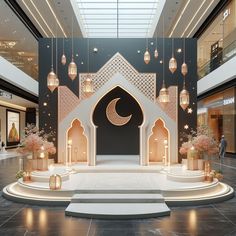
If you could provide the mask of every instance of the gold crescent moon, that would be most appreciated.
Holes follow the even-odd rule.
[[[130,120],[132,116],[132,114],[126,117],[123,117],[119,115],[116,111],[116,104],[120,98],[116,98],[114,99],[107,105],[106,112],[107,119],[114,125],[118,126],[122,126],[128,123]]]

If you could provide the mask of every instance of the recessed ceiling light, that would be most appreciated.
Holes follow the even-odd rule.
[[[94,53],[97,53],[98,52],[98,48],[95,47],[93,50]]]

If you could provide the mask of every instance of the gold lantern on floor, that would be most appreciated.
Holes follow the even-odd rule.
[[[146,48],[146,50],[144,54],[144,62],[147,64],[149,64],[150,60],[150,54],[148,50],[148,48]]]
[[[49,186],[50,190],[57,190],[61,189],[62,184],[62,180],[60,175],[56,174],[52,175],[51,174],[49,181]]]
[[[186,90],[185,85],[185,81],[184,83],[183,89],[180,93],[180,105],[184,111],[189,105],[190,101],[189,92]]]
[[[23,182],[31,182],[32,181],[31,176],[31,172],[29,171],[25,171],[23,174]]]
[[[76,78],[77,74],[77,66],[75,62],[74,61],[73,54],[72,56],[72,60],[69,65],[68,68],[68,75],[72,81]]]

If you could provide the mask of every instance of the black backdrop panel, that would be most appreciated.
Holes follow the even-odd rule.
[[[87,45],[88,39],[74,39],[74,57],[75,61],[78,66],[78,73],[84,73],[88,71],[95,74],[114,54],[118,52],[140,73],[156,73],[156,91],[158,95],[161,88],[163,76],[163,64],[165,73],[165,81],[167,86],[175,85],[178,86],[178,94],[182,90],[183,84],[183,77],[181,73],[181,64],[183,63],[184,51],[183,47],[185,39],[186,45],[185,55],[189,71],[186,77],[186,87],[190,94],[190,106],[193,110],[192,114],[182,110],[178,105],[178,129],[179,135],[178,140],[179,146],[182,142],[181,132],[188,132],[192,129],[196,129],[197,121],[197,48],[196,39],[192,39],[174,38],[174,55],[178,64],[178,70],[173,74],[168,69],[169,60],[172,55],[172,38],[165,38],[165,47],[164,64],[160,63],[163,59],[163,40],[160,38],[157,39],[157,48],[159,52],[158,60],[154,58],[155,43],[155,39],[149,38],[148,43],[151,56],[151,62],[147,65],[144,63],[143,58],[146,46],[146,39],[90,39],[89,46],[90,44],[89,53],[90,59],[88,67],[87,54],[88,56]],[[39,39],[39,106],[40,128],[44,128],[46,132],[55,131],[54,143],[57,147],[57,129],[58,125],[57,118],[57,89],[52,94],[47,87],[47,76],[50,71],[51,65],[51,39]],[[58,48],[57,52],[58,69],[57,73],[60,80],[60,85],[65,85],[79,97],[79,74],[73,82],[68,78],[68,66],[71,60],[71,53],[72,39],[65,39],[65,52],[67,59],[67,63],[64,67],[60,62],[63,51],[63,40],[58,38]],[[54,39],[54,70],[56,67],[55,58],[56,46],[56,39]],[[183,129],[186,124],[189,126],[188,130]],[[122,101],[118,102],[118,110]],[[181,47],[182,52],[176,52]],[[94,48],[98,49],[97,53],[94,52]],[[111,127],[108,122],[106,127]],[[137,145],[135,150],[139,150]],[[42,105],[46,102],[47,106]],[[116,152],[114,148],[114,153]]]
[[[142,124],[143,120],[143,116],[142,111],[139,105],[135,99],[128,93],[120,87],[116,87],[102,98],[97,105],[94,111],[93,120],[96,126],[98,126],[97,131],[97,154],[100,155],[114,154],[121,155],[127,154],[130,155],[139,155],[139,130],[138,126]],[[116,98],[120,98],[116,105],[116,110],[119,115],[124,117],[128,116],[132,114],[130,121],[126,124],[122,126],[117,126],[111,123],[107,118],[106,113],[106,109],[109,103]]]

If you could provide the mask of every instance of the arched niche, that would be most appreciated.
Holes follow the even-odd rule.
[[[81,124],[81,122],[77,119],[75,119],[72,123],[72,124],[68,131],[67,136],[67,140],[71,140],[72,141],[71,150],[71,161],[74,162],[87,162],[87,139],[85,135],[84,134],[84,129]],[[70,151],[69,149],[68,152]]]
[[[164,122],[160,119],[157,119],[152,129],[152,134],[149,139],[149,144],[148,142],[149,148],[148,147],[149,153],[148,152],[149,157],[149,163],[156,162],[163,162],[163,157],[169,154],[166,149],[165,151],[165,142],[168,142],[168,131],[165,127],[165,126]]]
[[[97,146],[96,155],[140,155],[140,132],[139,127],[143,122],[143,112],[137,100],[129,93],[125,90],[119,86],[117,86],[110,91],[100,99],[96,105],[92,116],[93,122],[97,127],[96,134],[96,142]],[[131,119],[126,124],[122,125],[116,125],[110,122],[107,116],[106,111],[107,107],[110,102],[116,98],[120,98],[117,102],[115,108],[115,113],[122,117],[127,117],[132,115]]]

